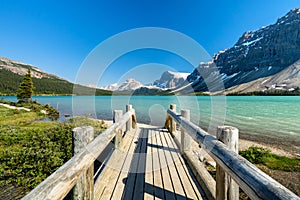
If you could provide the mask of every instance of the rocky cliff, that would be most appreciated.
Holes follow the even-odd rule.
[[[0,57],[0,68],[22,76],[26,74],[29,67],[31,70],[31,76],[34,78],[39,78],[37,79],[46,78],[51,78],[60,79],[59,77],[45,72],[39,68],[36,67],[31,65],[20,62],[14,61],[6,58]]]
[[[154,81],[153,85],[159,88],[162,88],[173,89],[183,84],[186,80],[189,74],[190,73],[185,73],[169,71],[167,71],[162,74],[160,79],[155,81]]]
[[[260,78],[271,76],[276,74],[287,68],[300,59],[300,9],[293,9],[284,16],[278,19],[276,23],[255,31],[250,31],[246,32],[241,36],[233,47],[219,52],[220,53],[214,55],[210,63],[201,63],[187,79],[192,84],[195,91],[203,91],[208,90],[204,80],[205,76],[201,75],[205,68],[215,65],[219,71],[219,76],[223,81],[225,88],[231,87],[256,80]]]

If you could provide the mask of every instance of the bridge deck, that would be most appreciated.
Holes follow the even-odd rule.
[[[173,139],[167,130],[145,125],[139,125],[135,132],[129,133],[124,137],[122,148],[114,151],[104,166],[98,178],[99,182],[95,182],[95,192],[100,195],[100,199],[205,199],[204,194],[189,168],[185,163]]]

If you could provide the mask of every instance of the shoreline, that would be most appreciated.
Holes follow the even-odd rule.
[[[261,147],[269,149],[273,153],[281,156],[292,157],[296,157],[300,158],[300,146],[297,142],[293,142],[291,145],[291,141],[284,141],[283,138],[277,138],[264,136],[260,136],[243,133],[239,135],[239,141],[238,145],[239,147],[239,151],[241,151],[245,150],[254,145],[255,146]],[[109,126],[113,124],[112,120],[104,120],[104,122]],[[137,123],[140,124],[144,124],[142,123]]]
[[[272,153],[279,155],[290,157],[296,157],[300,158],[300,143],[295,141],[285,140],[281,137],[261,136],[242,133],[242,134],[239,135],[239,151],[244,150],[245,150],[252,145],[270,149]]]

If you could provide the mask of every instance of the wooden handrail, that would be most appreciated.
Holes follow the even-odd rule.
[[[130,108],[123,116],[120,120],[112,125],[106,130],[97,137],[90,143],[86,147],[84,150],[75,155],[67,162],[47,178],[34,189],[23,198],[25,200],[34,200],[47,199],[52,200],[59,199],[63,199],[68,193],[76,183],[79,178],[81,177],[82,173],[86,171],[94,162],[101,153],[107,146],[111,141],[115,135],[117,131],[127,123],[127,121],[132,120],[133,117],[135,117],[135,110]]]
[[[211,157],[215,160],[217,164],[221,166],[224,171],[232,177],[243,191],[252,199],[273,199],[300,200],[300,198],[289,190],[276,181],[245,159],[239,155],[235,152],[231,150],[223,143],[219,141],[214,137],[202,129],[175,112],[170,109],[167,112],[167,120],[173,120],[181,126],[196,142],[200,144]],[[173,124],[172,122],[167,122],[164,124],[168,125]],[[169,125],[168,127],[172,129]]]

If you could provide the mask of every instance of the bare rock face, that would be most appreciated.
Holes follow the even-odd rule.
[[[0,57],[0,69],[4,69],[23,76],[24,75],[27,73],[28,67],[31,71],[31,76],[35,78],[41,79],[42,78],[56,78],[60,79],[60,78],[56,76],[45,72],[38,68],[34,66],[11,60],[6,58]]]
[[[276,74],[287,68],[300,59],[300,9],[293,9],[284,16],[278,19],[276,23],[255,31],[249,31],[244,33],[233,47],[219,52],[213,56],[212,61],[217,67],[219,71],[219,75],[222,79],[224,83],[224,87],[227,88],[256,80],[260,78],[271,76]],[[208,64],[201,64],[187,79],[190,82],[196,82],[198,83],[193,85],[195,91],[204,91],[208,89],[204,87],[203,88],[204,80],[199,72]],[[199,85],[203,85],[200,88]]]
[[[237,92],[244,93],[256,91],[278,90],[286,90],[293,91],[298,88],[300,88],[300,60],[299,60],[293,64],[280,72],[274,75],[266,77],[260,78],[256,80],[228,88],[226,92],[228,93]]]
[[[172,89],[177,87],[183,84],[187,78],[187,75],[188,77],[189,73],[183,73],[177,72],[167,71],[162,74],[160,79],[155,81],[153,84],[155,86],[159,88],[163,88]]]

